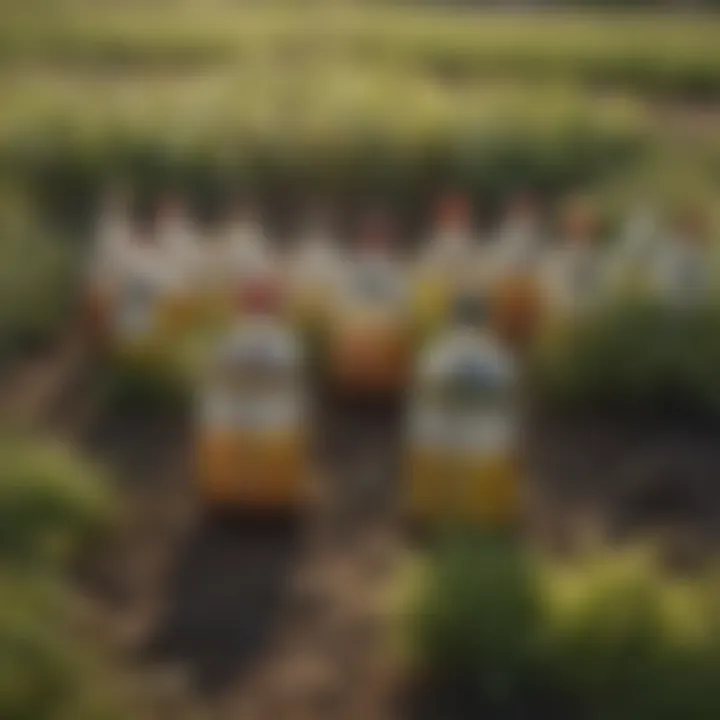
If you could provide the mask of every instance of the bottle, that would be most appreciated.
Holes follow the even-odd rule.
[[[306,495],[309,471],[303,353],[298,338],[281,316],[281,297],[276,285],[258,280],[245,286],[243,299],[244,315],[220,341],[208,362],[199,393],[196,462],[201,495],[209,506],[224,506],[257,511],[293,511],[301,505]]]
[[[135,358],[156,357],[169,349],[170,341],[168,310],[176,293],[176,276],[168,266],[166,255],[157,244],[151,228],[142,224],[139,229],[117,255],[117,279],[113,296],[111,333],[114,346],[120,355],[128,359]]]
[[[467,522],[496,527],[512,525],[518,517],[520,508],[520,476],[518,452],[518,434],[519,428],[516,366],[512,356],[485,327],[487,310],[485,303],[476,296],[463,296],[454,303],[450,327],[433,341],[420,355],[411,391],[407,440],[407,460],[402,505],[410,519],[417,522]]]
[[[89,259],[86,299],[85,304],[89,330],[93,343],[99,346],[105,345],[110,338],[111,310],[118,283],[118,272],[122,262],[123,253],[134,241],[133,235],[134,231],[128,195],[118,188],[112,188],[104,197],[97,215],[94,244]]]
[[[592,314],[603,306],[607,297],[607,258],[599,244],[598,229],[598,218],[591,208],[584,203],[572,202],[564,208],[561,219],[561,241],[549,250],[542,264],[540,275],[543,311],[543,333],[546,337],[572,328],[579,322],[590,321]]]
[[[661,250],[666,238],[655,210],[650,203],[645,202],[635,206],[628,216],[621,230],[619,237],[609,251],[607,265],[607,282],[609,299],[621,302],[647,297],[651,290],[651,277],[650,268],[654,266],[656,254]]]
[[[235,297],[243,296],[245,287],[267,278],[269,274],[279,274],[278,262],[268,240],[256,210],[250,202],[238,199],[231,209],[223,230],[224,255],[227,271],[227,280]]]
[[[441,328],[447,317],[452,297],[462,286],[474,260],[474,240],[471,224],[471,211],[468,197],[458,194],[442,197],[437,205],[435,231],[422,249],[413,271],[412,288],[415,323],[421,340],[431,336]]]
[[[674,232],[659,247],[650,268],[650,281],[652,298],[674,308],[684,308],[695,307],[710,300],[716,292],[715,265],[716,260],[708,241],[705,219],[700,211],[693,209],[686,209],[680,216]]]
[[[342,393],[380,395],[398,392],[406,383],[409,370],[411,343],[409,302],[406,281],[399,263],[391,253],[389,220],[384,216],[371,216],[365,224],[355,257],[348,261],[341,278],[341,290],[330,319],[329,336],[329,361],[333,384]]]
[[[321,343],[326,333],[330,312],[337,298],[344,269],[343,257],[333,237],[327,214],[323,208],[312,208],[296,247],[288,259],[288,265],[286,274],[290,299],[290,311],[294,322],[302,334],[314,348]]]
[[[538,215],[534,199],[529,194],[519,194],[510,201],[505,220],[491,246],[484,248],[478,262],[482,283],[481,292],[487,293],[490,300],[490,324],[510,348],[521,351],[532,344],[542,309],[538,273],[541,251]]]
[[[179,339],[197,324],[200,312],[201,296],[199,289],[199,272],[202,267],[202,248],[199,230],[191,218],[188,209],[183,201],[174,195],[168,194],[160,202],[156,210],[155,225],[155,244],[164,257],[168,272],[173,275],[172,294],[167,300],[165,314],[168,325],[168,330],[174,337]]]

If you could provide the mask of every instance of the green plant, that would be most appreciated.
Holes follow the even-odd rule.
[[[543,344],[531,372],[532,386],[544,407],[577,410],[637,411],[644,414],[667,413],[715,417],[720,413],[720,378],[716,371],[720,358],[720,308],[713,304],[682,310],[651,302],[629,302],[610,306],[586,323],[579,324],[555,339],[552,345]]]
[[[471,696],[471,704],[497,710],[507,709],[516,705],[518,700],[537,689],[536,642],[540,610],[532,569],[519,544],[509,538],[485,535],[469,539],[453,538],[435,559],[420,601],[410,613],[415,652],[421,659],[421,671],[453,692]]]
[[[68,561],[79,548],[101,530],[112,516],[112,502],[109,489],[100,474],[88,463],[74,456],[70,450],[62,445],[38,441],[6,433],[0,440],[0,558],[3,563],[32,564],[36,562],[56,564]]]
[[[541,187],[549,194],[600,179],[634,162],[653,146],[650,121],[642,106],[627,99],[600,99],[574,89],[495,85],[458,90],[418,76],[343,65],[315,68],[292,81],[278,68],[249,66],[243,72],[180,78],[174,82],[143,78],[109,81],[101,87],[77,77],[62,82],[41,77],[7,89],[9,111],[0,118],[0,159],[52,206],[66,212],[81,200],[91,201],[106,178],[125,177],[141,200],[171,186],[205,199],[245,186],[261,197],[279,198],[297,188],[315,188],[342,197],[384,196],[389,200],[422,202],[426,195],[448,184],[457,184],[478,195],[500,198],[520,186]]]
[[[679,717],[710,720],[720,711],[720,691],[715,680],[720,669],[720,577],[711,569],[692,577],[675,577],[660,568],[652,545],[617,550],[599,549],[566,563],[525,553],[517,541],[513,545],[486,539],[455,546],[432,557],[411,590],[413,670],[420,673],[424,683],[446,692],[443,707],[461,697],[460,716],[509,711],[518,707],[548,708],[547,702],[578,719],[669,720]]]
[[[611,717],[626,720],[668,720],[679,717],[708,720],[720,712],[720,693],[713,679],[720,668],[720,615],[717,577],[713,573],[695,578],[673,578],[659,568],[654,555],[648,548],[634,548],[623,551],[601,551],[570,564],[549,566],[545,572],[545,603],[548,613],[544,631],[547,651],[546,660],[553,669],[554,682],[573,698],[574,705],[584,708],[583,716],[591,719]]]
[[[75,270],[72,249],[32,219],[30,209],[26,204],[17,205],[6,195],[0,207],[0,360],[6,359],[19,351],[47,341],[55,336],[62,324],[68,320],[72,305]]]
[[[75,597],[54,578],[4,569],[0,575],[0,716],[5,720],[120,720],[146,717],[133,696],[131,688],[114,660],[99,650],[96,638],[91,640],[83,630],[83,624],[74,607]]]

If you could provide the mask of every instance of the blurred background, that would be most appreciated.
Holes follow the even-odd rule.
[[[201,227],[213,227],[234,197],[252,198],[268,238],[289,247],[307,202],[320,198],[332,208],[341,241],[370,206],[391,210],[398,248],[414,248],[426,234],[436,197],[450,189],[468,196],[478,233],[500,221],[508,196],[528,189],[551,219],[565,197],[580,193],[593,204],[604,236],[612,240],[633,208],[648,201],[667,219],[692,207],[712,247],[720,238],[720,4],[715,0],[434,1],[0,0],[0,597],[0,717],[7,720],[92,720],[230,718],[513,718],[716,719],[720,713],[718,583],[713,557],[720,517],[718,426],[720,411],[720,313],[713,306],[668,323],[646,308],[623,312],[528,372],[532,409],[525,452],[534,479],[527,539],[474,533],[410,543],[391,500],[402,457],[403,408],[397,399],[368,410],[322,403],[316,422],[317,473],[326,483],[314,507],[289,524],[206,517],[194,489],[192,392],[166,367],[141,372],[98,360],[78,320],[99,205],[109,187],[129,190],[139,219],[149,218],[161,194],[177,193]],[[694,566],[693,574],[668,569],[656,556],[658,534]],[[638,530],[643,538],[623,551],[599,549],[598,535],[628,536]]]

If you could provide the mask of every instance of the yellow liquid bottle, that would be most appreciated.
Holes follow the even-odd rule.
[[[518,428],[515,367],[511,358],[490,335],[478,329],[473,320],[476,302],[464,301],[455,310],[456,324],[428,347],[421,357],[412,396],[407,442],[406,473],[403,488],[402,506],[411,520],[428,523],[465,522],[501,526],[511,524],[517,519],[520,508],[520,476],[517,454],[517,434]]]
[[[200,400],[196,454],[198,478],[202,495],[210,505],[226,505],[260,511],[292,510],[301,504],[306,494],[309,472],[300,349],[293,334],[280,320],[250,316],[243,320],[220,345]]]
[[[341,391],[353,394],[384,394],[399,391],[407,382],[410,368],[411,346],[411,326],[405,289],[399,271],[389,262],[380,261],[376,263],[371,261],[354,269],[331,318],[329,330],[329,362],[334,386]]]

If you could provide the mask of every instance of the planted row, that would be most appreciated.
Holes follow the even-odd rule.
[[[302,86],[280,75],[208,78],[177,83],[149,79],[99,85],[79,81],[19,83],[7,88],[9,111],[0,118],[0,157],[6,170],[56,195],[55,199],[66,208],[79,197],[89,198],[104,179],[122,176],[140,193],[169,186],[189,190],[200,196],[216,194],[220,188],[247,183],[254,191],[281,194],[291,188],[304,192],[311,188],[358,195],[413,196],[454,183],[482,195],[501,196],[523,184],[555,193],[617,172],[648,150],[653,136],[643,108],[623,99],[599,100],[574,91],[543,92],[514,87],[456,93],[444,86],[410,80],[405,76],[386,76],[329,70]]]
[[[511,76],[530,79],[551,77],[632,87],[644,91],[716,97],[720,88],[720,53],[716,41],[718,21],[711,17],[696,18],[552,13],[529,17],[484,14],[480,17],[425,11],[378,8],[349,11],[258,12],[218,6],[202,11],[185,7],[170,17],[152,8],[130,14],[93,9],[78,15],[70,12],[7,22],[0,31],[0,55],[3,59],[93,67],[207,67],[262,55],[267,58],[294,59],[325,54],[330,65],[351,58],[390,67],[404,65],[446,75],[470,77]]]
[[[691,578],[676,578],[664,571],[649,548],[594,552],[567,564],[531,556],[515,541],[487,538],[452,543],[409,576],[405,586],[400,625],[405,631],[404,659],[419,688],[420,708],[414,717],[523,717],[532,715],[589,720],[610,717],[626,720],[660,720],[679,717],[708,720],[720,713],[720,693],[715,679],[720,668],[720,647],[717,573],[707,572]]]

